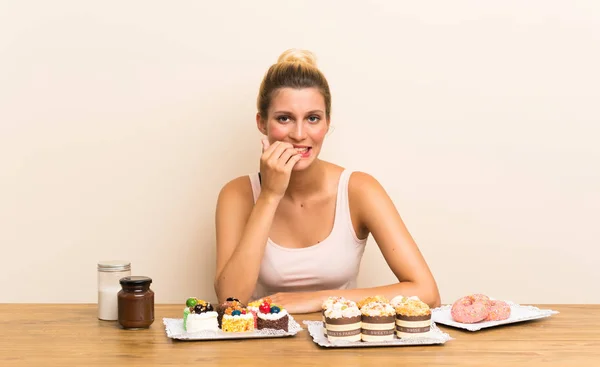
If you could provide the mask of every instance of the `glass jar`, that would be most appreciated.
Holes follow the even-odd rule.
[[[121,288],[119,281],[122,278],[131,275],[131,264],[127,261],[103,261],[98,263],[97,267],[98,275],[98,320],[116,321],[118,318],[118,310],[117,295]]]
[[[120,283],[122,288],[118,293],[118,321],[121,326],[126,329],[142,329],[147,328],[154,322],[154,292],[149,288],[152,282],[151,278],[143,276],[130,276],[120,279]]]

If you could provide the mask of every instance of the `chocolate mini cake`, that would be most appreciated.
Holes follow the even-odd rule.
[[[404,300],[396,306],[396,335],[402,339],[412,338],[425,336],[429,333],[431,326],[431,311],[429,306],[415,297],[412,297]]]
[[[394,308],[390,304],[384,303],[368,303],[361,308],[362,317],[361,322],[361,339],[366,342],[393,340],[395,332],[395,321],[396,313]]]
[[[259,306],[259,310],[257,314],[257,326],[259,330],[266,329],[271,329],[288,331],[289,316],[287,310],[283,309],[278,306],[269,304],[266,300]]]
[[[342,303],[337,303],[325,311],[325,316],[327,332],[327,337],[330,342],[347,341],[361,341],[361,313],[357,306],[348,306]]]
[[[222,319],[226,309],[231,308],[234,310],[236,309],[240,309],[245,308],[245,305],[241,303],[238,299],[232,297],[228,297],[226,301],[217,306],[218,320],[218,324],[221,329],[222,325]]]

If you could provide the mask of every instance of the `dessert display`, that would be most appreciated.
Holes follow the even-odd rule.
[[[378,302],[366,303],[360,308],[361,314],[361,339],[366,342],[373,341],[380,341],[393,340],[395,331],[395,322],[396,310],[388,303]]]
[[[487,296],[482,294],[472,294],[461,298],[454,302],[451,309],[451,315],[453,320],[461,323],[470,324],[485,321],[496,321],[508,319],[510,317],[511,311],[510,305],[504,301],[492,300]]]
[[[185,338],[198,340],[205,338],[220,339],[239,338],[230,334],[256,331],[241,338],[282,336],[293,335],[302,329],[283,307],[272,303],[271,298],[267,297],[251,302],[247,307],[238,299],[230,297],[224,302],[215,307],[210,302],[193,297],[186,299],[186,304],[183,310],[183,334]],[[202,334],[201,331],[212,331],[217,333]],[[267,332],[259,332],[263,330]]]
[[[190,333],[200,332],[206,330],[211,330],[215,331],[219,329],[217,319],[218,313],[214,311],[213,307],[209,302],[192,297],[186,300],[186,307],[184,308],[183,323],[184,330]]]
[[[322,305],[325,328],[324,335],[331,342],[347,341],[378,342],[392,341],[396,339],[408,339],[426,336],[430,333],[432,323],[431,319],[432,313],[428,305],[415,296],[409,297],[399,295],[388,301],[387,297],[377,295],[363,298],[357,303],[342,297],[331,297],[325,300]]]
[[[395,300],[396,322],[396,334],[398,338],[405,339],[425,336],[430,332],[431,326],[431,311],[428,305],[422,301],[417,297],[403,297]]]
[[[345,302],[336,302],[329,308],[325,310],[325,318],[328,340],[332,342],[341,341],[361,341],[361,312],[356,305],[350,305]]]
[[[286,310],[279,306],[270,304],[268,300],[264,300],[259,307],[259,310],[257,314],[257,326],[259,330],[268,329],[281,330],[288,331],[289,316],[287,310]]]

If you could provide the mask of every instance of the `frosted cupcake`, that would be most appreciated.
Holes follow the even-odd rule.
[[[405,298],[405,296],[401,303],[400,301],[395,308],[396,314],[396,335],[402,339],[412,338],[425,336],[430,332],[431,324],[431,311],[429,306],[416,297]]]
[[[361,313],[357,306],[349,306],[345,303],[337,302],[325,311],[325,317],[327,333],[327,337],[330,342],[347,341],[361,341]]]
[[[366,342],[374,342],[390,340],[394,340],[395,328],[395,323],[396,311],[390,304],[374,302],[363,305],[363,306],[360,310],[362,315],[361,320],[361,339]]]
[[[347,304],[348,306],[352,306],[357,305],[352,301],[345,299],[347,298],[341,297],[328,297],[322,304],[322,310],[323,332],[326,337],[327,335],[326,322],[325,315],[325,311],[329,308],[330,308],[335,304],[339,302],[341,302]]]

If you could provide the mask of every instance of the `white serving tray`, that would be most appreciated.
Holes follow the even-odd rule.
[[[484,321],[471,324],[467,324],[454,321],[451,315],[451,309],[452,305],[447,305],[433,309],[432,312],[432,321],[449,326],[465,329],[471,331],[476,331],[487,328],[508,324],[544,318],[549,317],[555,314],[558,314],[558,311],[546,309],[540,309],[536,307],[520,305],[510,301],[505,301],[511,306],[511,314],[508,319],[497,321]]]
[[[218,340],[243,339],[260,338],[272,338],[293,336],[303,329],[294,319],[291,315],[288,315],[289,319],[288,326],[288,332],[281,330],[267,329],[242,332],[225,332],[220,329],[216,331],[203,331],[196,333],[189,333],[183,329],[183,319],[163,318],[166,333],[169,338],[181,340],[199,341]]]
[[[368,342],[360,341],[356,342],[338,341],[334,343],[330,342],[323,332],[323,325],[322,321],[303,321],[315,343],[323,347],[337,348],[356,347],[366,347],[383,346],[387,347],[400,346],[429,345],[442,344],[452,339],[448,334],[441,331],[432,321],[431,330],[426,336],[417,338],[403,339],[395,338],[394,340],[379,342]]]

